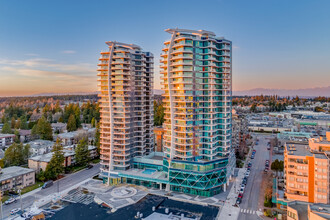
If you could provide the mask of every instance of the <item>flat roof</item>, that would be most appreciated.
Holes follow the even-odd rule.
[[[0,133],[0,138],[12,137],[16,135],[14,134],[4,134]]]
[[[316,204],[310,204],[310,209],[314,214],[318,214],[318,215],[328,219],[330,218],[330,205],[326,204],[314,203]]]
[[[30,145],[30,147],[36,149],[40,149],[46,147],[50,147],[54,145],[54,142],[53,141],[45,140],[37,139],[39,140],[36,140],[26,143]]]
[[[303,156],[314,156],[315,158],[322,159],[327,159],[326,155],[323,153],[312,153],[308,145],[299,144],[295,144],[287,143],[285,146],[286,149],[288,153],[288,155]]]
[[[307,206],[308,208],[308,203],[296,201],[295,202],[291,202],[287,204],[289,207],[297,211],[298,215],[298,219],[301,220],[308,220],[308,211]]]
[[[50,162],[51,158],[52,158],[53,152],[49,153],[41,155],[35,156],[28,159],[31,160],[41,162]],[[64,156],[67,157],[75,155],[75,152],[72,150],[63,150],[64,152]]]
[[[33,172],[35,171],[33,169],[25,168],[17,166],[12,166],[10,167],[9,167],[1,169],[2,173],[0,175],[0,181],[8,180],[9,179],[26,174]]]

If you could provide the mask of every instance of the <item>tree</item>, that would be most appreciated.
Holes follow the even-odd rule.
[[[12,117],[11,120],[11,128],[14,129],[16,124],[16,121],[14,117]]]
[[[30,146],[28,145],[23,146],[23,144],[22,143],[18,144],[17,143],[13,143],[5,152],[4,159],[3,157],[4,164],[6,167],[11,166],[19,166],[27,163],[28,158],[30,154]]]
[[[78,145],[77,146],[75,150],[76,156],[75,154],[76,163],[79,165],[83,166],[87,164],[89,160],[89,156],[88,145],[87,138],[84,138],[80,140]]]
[[[50,124],[43,115],[38,121],[38,122],[35,126],[37,127],[33,127],[31,133],[34,135],[38,135],[39,137],[40,138],[44,140],[53,140],[52,129],[51,125]]]
[[[95,118],[93,117],[91,121],[92,128],[93,127],[95,127]]]
[[[26,116],[21,116],[20,119],[20,128],[26,130],[24,129],[28,129],[27,119]]]
[[[97,123],[96,127],[95,136],[95,145],[97,148],[97,152],[99,156],[100,152],[100,123]]]
[[[21,122],[20,118],[16,121],[15,128],[16,129],[20,129],[21,127]]]
[[[75,116],[72,114],[71,114],[68,120],[67,127],[67,131],[69,131],[69,132],[77,130],[76,121]]]
[[[14,134],[15,134],[14,142],[16,143],[20,143],[20,135],[18,130],[15,130]]]
[[[4,124],[2,130],[0,131],[4,134],[12,134],[13,132],[8,122],[4,122],[6,123]]]
[[[45,175],[46,179],[55,179],[61,174],[64,172],[64,163],[65,159],[63,149],[63,147],[60,142],[58,138],[52,150],[53,154],[52,157],[46,168]]]
[[[256,103],[253,103],[250,109],[251,112],[256,112]]]

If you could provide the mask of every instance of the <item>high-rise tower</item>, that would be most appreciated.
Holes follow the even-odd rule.
[[[118,171],[124,171],[129,169],[133,158],[147,155],[154,150],[153,131],[153,54],[147,52],[143,52],[139,46],[111,41],[106,43],[108,46],[108,51],[102,52],[99,59],[98,70],[99,91],[101,114],[100,128],[101,160],[101,177],[110,184],[115,184],[121,181],[118,175]]]
[[[234,152],[231,147],[231,138],[232,80],[232,45],[231,41],[218,37],[212,32],[201,30],[197,31],[181,29],[167,29],[166,31],[171,34],[171,39],[165,42],[162,55],[161,66],[163,77],[165,118],[164,127],[165,131],[164,140],[164,170],[167,174],[171,190],[209,196],[217,193],[225,189],[234,166],[235,162]]]

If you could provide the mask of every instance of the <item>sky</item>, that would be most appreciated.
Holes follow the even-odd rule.
[[[330,86],[330,0],[307,0],[203,0],[160,0],[100,0],[96,1],[74,0],[67,1],[63,0],[50,1],[38,0],[28,1],[12,0],[8,1],[0,0],[0,96],[11,96],[47,93],[92,92],[97,91],[97,65],[100,51],[107,51],[106,41],[116,41],[136,44],[155,55],[155,89],[160,89],[159,61],[163,42],[169,39],[170,35],[163,30],[170,28],[176,28],[213,31],[218,36],[222,36],[233,42],[233,90],[238,91],[256,88],[287,89],[295,89]]]

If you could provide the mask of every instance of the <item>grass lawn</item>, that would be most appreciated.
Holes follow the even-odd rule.
[[[29,186],[22,189],[21,194],[25,194],[26,193],[36,189],[42,186],[44,183],[40,181],[38,181],[33,185]]]
[[[98,157],[97,159],[93,159],[91,162],[94,164],[96,164],[100,162],[100,159]]]
[[[3,195],[2,200],[3,203],[11,197],[8,195]]]

